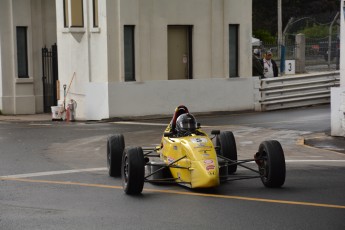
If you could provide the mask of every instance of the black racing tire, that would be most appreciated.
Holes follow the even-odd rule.
[[[121,173],[122,177],[122,182],[123,188],[126,194],[131,195],[136,195],[141,193],[143,189],[144,184],[145,166],[145,162],[142,147],[127,147],[124,151],[122,161]]]
[[[123,152],[125,147],[125,143],[124,138],[122,134],[117,134],[110,136],[107,141],[107,164],[109,176],[114,177],[120,177],[121,175],[121,165]]]
[[[283,150],[281,145],[278,141],[274,140],[265,141],[260,144],[258,153],[259,161],[258,160],[259,166],[259,170],[262,182],[266,187],[272,188],[276,188],[280,187],[285,183],[286,171],[285,159]]]
[[[230,131],[223,131],[225,132],[221,132],[219,136],[218,134],[216,140],[216,145],[220,147],[220,149],[219,154],[224,157],[229,159],[235,163],[236,161],[237,163],[237,150],[235,138],[232,132]],[[237,170],[237,164],[232,165],[228,166],[228,174],[232,174],[236,172]],[[228,163],[231,164],[231,162]]]

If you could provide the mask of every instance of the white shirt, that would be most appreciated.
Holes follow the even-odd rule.
[[[264,57],[263,61],[264,65],[264,77],[269,78],[274,77],[273,66],[272,62],[270,61],[272,60],[266,60]]]

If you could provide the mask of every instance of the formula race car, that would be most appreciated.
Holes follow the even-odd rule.
[[[131,147],[125,147],[124,135],[120,134],[116,134],[109,137],[107,141],[107,164],[110,177],[121,177],[124,190],[126,194],[140,194],[143,189],[144,182],[159,183],[174,183],[193,188],[206,188],[215,187],[227,181],[256,178],[261,178],[262,183],[267,187],[280,187],[284,184],[286,171],[284,152],[279,142],[275,140],[264,141],[260,145],[257,153],[255,153],[253,159],[238,160],[236,144],[233,133],[229,131],[221,132],[218,130],[212,130],[210,138],[206,133],[202,131],[199,124],[185,106],[177,107],[170,123],[163,134],[160,146],[153,148]],[[249,176],[244,176],[236,175],[237,167],[243,167],[255,173],[257,175]],[[258,166],[257,170],[247,166],[245,163],[254,161]]]

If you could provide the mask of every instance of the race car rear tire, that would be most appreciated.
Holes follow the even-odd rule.
[[[126,147],[123,154],[121,171],[123,188],[126,194],[133,195],[139,194],[142,192],[144,183],[145,167],[145,162],[142,148],[140,147],[128,147],[127,149]]]
[[[225,132],[221,132],[219,136],[218,134],[216,141],[216,145],[220,147],[220,155],[231,160],[233,162],[229,162],[229,164],[238,162],[237,161],[237,150],[235,138],[232,132],[230,131],[223,131]],[[228,166],[228,174],[232,174],[236,172],[237,168],[237,165],[235,164],[233,165]]]
[[[122,157],[125,146],[124,138],[122,134],[116,134],[111,136],[110,136],[107,141],[107,164],[109,176],[114,177],[120,177],[121,175],[121,165]]]
[[[258,158],[259,170],[262,182],[266,187],[275,188],[280,187],[284,184],[286,175],[286,169],[284,153],[280,143],[274,139],[269,141],[265,141],[260,144],[258,154]]]

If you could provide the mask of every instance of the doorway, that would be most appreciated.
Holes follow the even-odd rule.
[[[188,79],[192,79],[193,72],[192,63],[192,32],[193,26],[187,25],[169,25],[168,28],[168,80]]]
[[[47,47],[42,48],[42,71],[43,77],[42,75],[43,87],[43,94],[44,112],[47,113],[51,111],[51,106],[56,106],[58,98],[57,97],[57,90],[58,70],[58,66],[57,45],[55,44],[51,47],[50,51]]]

